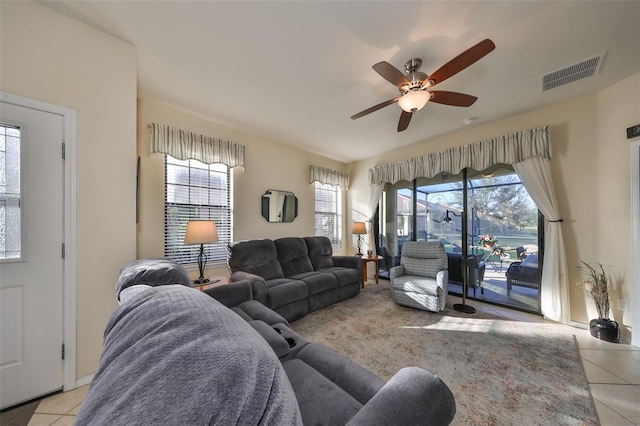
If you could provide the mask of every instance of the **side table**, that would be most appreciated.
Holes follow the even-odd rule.
[[[229,284],[230,281],[228,277],[222,276],[214,276],[212,277],[208,277],[210,281],[205,283],[199,284],[192,284],[192,288],[202,291],[215,287],[222,285]]]
[[[362,271],[361,269],[362,274],[361,281],[361,289],[364,288],[364,285],[367,280],[367,264],[372,261],[375,265],[375,281],[377,285],[379,282],[379,262],[382,257],[380,256],[373,256],[369,257],[367,256],[363,256],[361,265]]]

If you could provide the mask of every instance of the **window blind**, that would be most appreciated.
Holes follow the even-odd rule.
[[[188,220],[211,220],[215,221],[219,242],[204,245],[205,251],[209,263],[226,263],[227,255],[226,247],[232,240],[232,178],[231,169],[223,164],[205,164],[197,160],[181,160],[166,154],[165,159],[165,257],[172,259],[180,264],[196,264],[199,251],[199,245],[185,245],[184,241]]]
[[[323,184],[314,181],[315,195],[315,236],[325,236],[329,238],[334,249],[338,249],[342,248],[342,188],[339,186],[334,186],[327,184]]]

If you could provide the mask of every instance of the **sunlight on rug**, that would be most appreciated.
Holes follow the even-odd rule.
[[[547,425],[551,424],[574,425],[598,425],[598,420],[571,328],[551,323],[519,322],[480,312],[472,315],[464,314],[448,308],[442,313],[432,313],[400,306],[392,301],[388,284],[368,285],[358,296],[313,313],[291,324],[294,330],[310,340],[322,342],[368,368],[386,381],[403,367],[416,365],[439,375],[448,385],[456,397],[457,413],[452,424],[459,425]]]

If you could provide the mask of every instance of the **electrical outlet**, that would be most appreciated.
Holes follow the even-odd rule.
[[[618,301],[618,310],[625,312],[627,312],[628,308],[628,303],[627,299],[623,299],[619,298]]]

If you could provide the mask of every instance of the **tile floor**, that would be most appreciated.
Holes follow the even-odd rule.
[[[597,340],[590,336],[588,330],[571,327],[576,336],[582,361],[601,424],[605,426],[632,425],[640,425],[640,349],[626,344],[614,344]],[[54,395],[41,401],[29,423],[30,426],[51,425],[72,425],[88,387],[84,386],[69,392]],[[542,321],[541,317],[508,309],[473,301],[471,305],[480,310],[520,321]],[[458,303],[455,299],[452,303]]]

